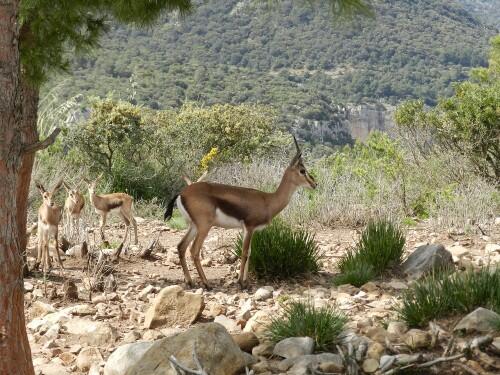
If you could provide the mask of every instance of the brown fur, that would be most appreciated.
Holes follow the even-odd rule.
[[[240,223],[244,230],[244,237],[240,269],[239,282],[242,287],[246,287],[248,266],[247,260],[250,255],[250,244],[253,233],[258,229],[270,223],[273,218],[286,207],[296,189],[301,186],[316,188],[316,182],[307,172],[302,161],[300,149],[297,144],[297,153],[290,165],[285,171],[278,189],[272,193],[263,192],[258,190],[215,183],[201,182],[191,184],[184,188],[180,195],[181,203],[188,215],[186,219],[190,222],[190,226],[186,234],[179,244],[178,249],[181,264],[187,284],[192,284],[185,257],[185,253],[190,242],[194,240],[190,250],[193,261],[204,286],[208,288],[208,281],[203,271],[199,257],[201,247],[211,227]],[[218,210],[232,219],[231,223],[218,223],[227,219],[217,215]]]

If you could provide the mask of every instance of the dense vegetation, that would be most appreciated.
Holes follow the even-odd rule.
[[[458,3],[429,0],[381,1],[375,3],[376,18],[372,20],[358,20],[353,23],[335,24],[326,8],[316,8],[285,0],[270,12],[265,2],[249,1],[211,1],[198,4],[193,14],[184,18],[166,17],[156,26],[147,31],[112,25],[109,36],[102,40],[102,48],[97,56],[74,58],[72,75],[61,86],[62,97],[68,98],[78,94],[104,96],[111,90],[120,98],[156,109],[181,106],[186,100],[209,104],[257,102],[271,105],[280,110],[280,124],[303,128],[302,136],[310,135],[315,121],[326,121],[333,127],[337,126],[346,103],[382,100],[394,104],[402,99],[421,98],[428,104],[434,104],[439,96],[451,94],[451,82],[466,79],[469,67],[486,65],[486,42],[493,31],[482,24],[480,20],[463,9]],[[52,87],[63,77],[57,77],[46,88]]]

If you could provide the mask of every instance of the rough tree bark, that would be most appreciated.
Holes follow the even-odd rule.
[[[23,280],[22,276],[23,262],[20,248],[27,233],[19,231],[17,211],[17,189],[23,161],[22,117],[19,48],[19,26],[17,22],[19,4],[19,0],[0,0],[0,374],[13,375],[33,375],[34,371],[31,358],[31,352],[27,337],[24,314]]]

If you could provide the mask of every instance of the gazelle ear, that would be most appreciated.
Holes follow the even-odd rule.
[[[40,182],[36,181],[35,180],[35,185],[39,190],[42,194],[43,193],[46,191],[44,187]]]

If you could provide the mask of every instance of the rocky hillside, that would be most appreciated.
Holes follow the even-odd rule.
[[[95,56],[74,58],[73,76],[55,76],[45,89],[59,85],[59,95],[64,99],[78,94],[103,96],[110,92],[117,96],[154,108],[176,107],[187,101],[199,101],[209,104],[219,102],[257,102],[271,104],[280,110],[282,126],[301,128],[302,135],[314,142],[334,144],[345,143],[357,136],[345,120],[347,106],[368,103],[382,103],[393,105],[406,98],[423,98],[429,104],[434,104],[438,96],[450,93],[452,82],[465,79],[470,67],[484,65],[488,40],[497,31],[477,16],[479,7],[468,0],[466,5],[455,1],[417,0],[375,1],[376,18],[343,23],[332,19],[327,7],[312,7],[288,0],[271,7],[262,2],[243,0],[212,0],[198,3],[194,13],[184,18],[173,16],[165,17],[154,27],[144,30],[112,25]],[[483,5],[495,2],[481,1]]]

